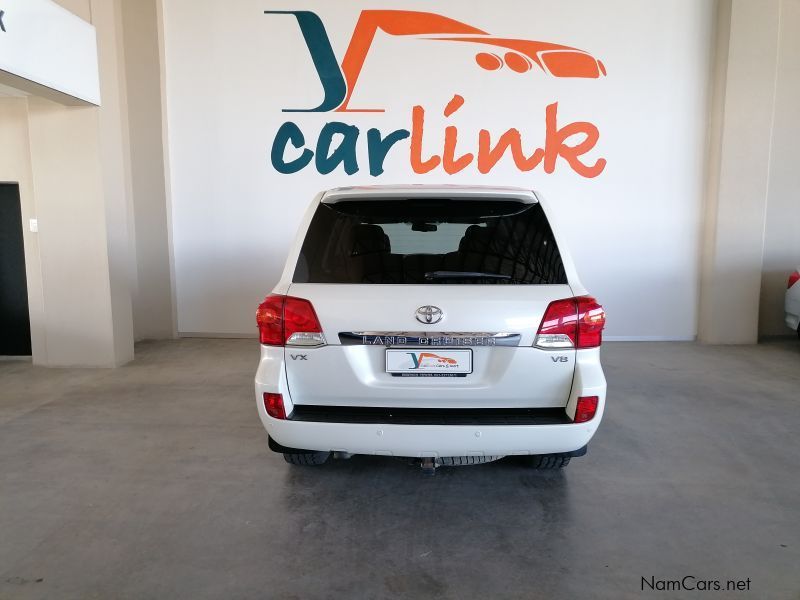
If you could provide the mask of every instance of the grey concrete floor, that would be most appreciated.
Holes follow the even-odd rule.
[[[317,468],[293,468],[267,449],[265,434],[256,415],[251,382],[259,349],[253,340],[188,340],[139,344],[136,362],[117,370],[45,369],[18,362],[0,362],[0,598],[555,598],[704,597],[800,598],[800,345],[796,341],[728,348],[671,343],[606,344],[602,352],[610,385],[606,418],[587,455],[557,474],[531,471],[512,461],[440,470],[432,479],[394,458],[358,457]],[[702,579],[751,579],[750,592],[682,593],[642,591],[642,577],[671,580],[689,575]]]

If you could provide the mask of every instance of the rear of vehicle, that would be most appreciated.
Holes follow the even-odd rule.
[[[291,462],[318,463],[330,453],[387,455],[477,462],[511,454],[535,455],[541,465],[560,466],[584,452],[601,419],[607,389],[598,354],[605,318],[602,308],[583,288],[538,196],[522,189],[396,187],[331,190],[314,201],[304,220],[280,283],[259,308],[258,317],[262,347],[256,382],[258,410],[273,449],[284,453]]]
[[[800,337],[800,267],[790,275],[787,284],[787,289],[785,301],[785,321],[788,327],[797,332]]]

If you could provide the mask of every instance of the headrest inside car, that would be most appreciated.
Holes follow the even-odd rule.
[[[351,255],[354,256],[376,253],[389,253],[391,249],[389,237],[384,232],[380,226],[369,224],[358,224],[353,229],[353,245]]]
[[[459,244],[459,252],[485,252],[492,238],[492,232],[488,228],[477,225],[471,225],[466,230]]]

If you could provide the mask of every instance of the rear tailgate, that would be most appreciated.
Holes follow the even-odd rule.
[[[300,404],[352,406],[448,408],[453,407],[565,407],[571,390],[575,360],[575,350],[541,350],[532,347],[537,329],[551,300],[570,297],[572,293],[569,285],[379,285],[296,283],[288,290],[290,295],[310,300],[318,315],[328,345],[317,348],[286,348],[286,374],[292,402]],[[387,348],[408,352],[423,351],[447,358],[449,349],[459,349],[458,360],[465,358],[463,350],[471,352],[471,372],[450,376],[398,376],[387,373]],[[423,306],[435,306],[443,312],[442,320],[434,324],[423,324],[416,319],[416,310]]]

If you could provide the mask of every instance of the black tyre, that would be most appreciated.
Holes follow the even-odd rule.
[[[535,469],[548,470],[562,469],[570,463],[571,457],[572,456],[560,454],[547,454],[543,455],[537,455],[530,457],[530,466]]]
[[[283,456],[286,462],[294,465],[309,466],[323,465],[329,458],[331,453],[328,451],[314,451],[316,452],[294,453],[283,453]]]

